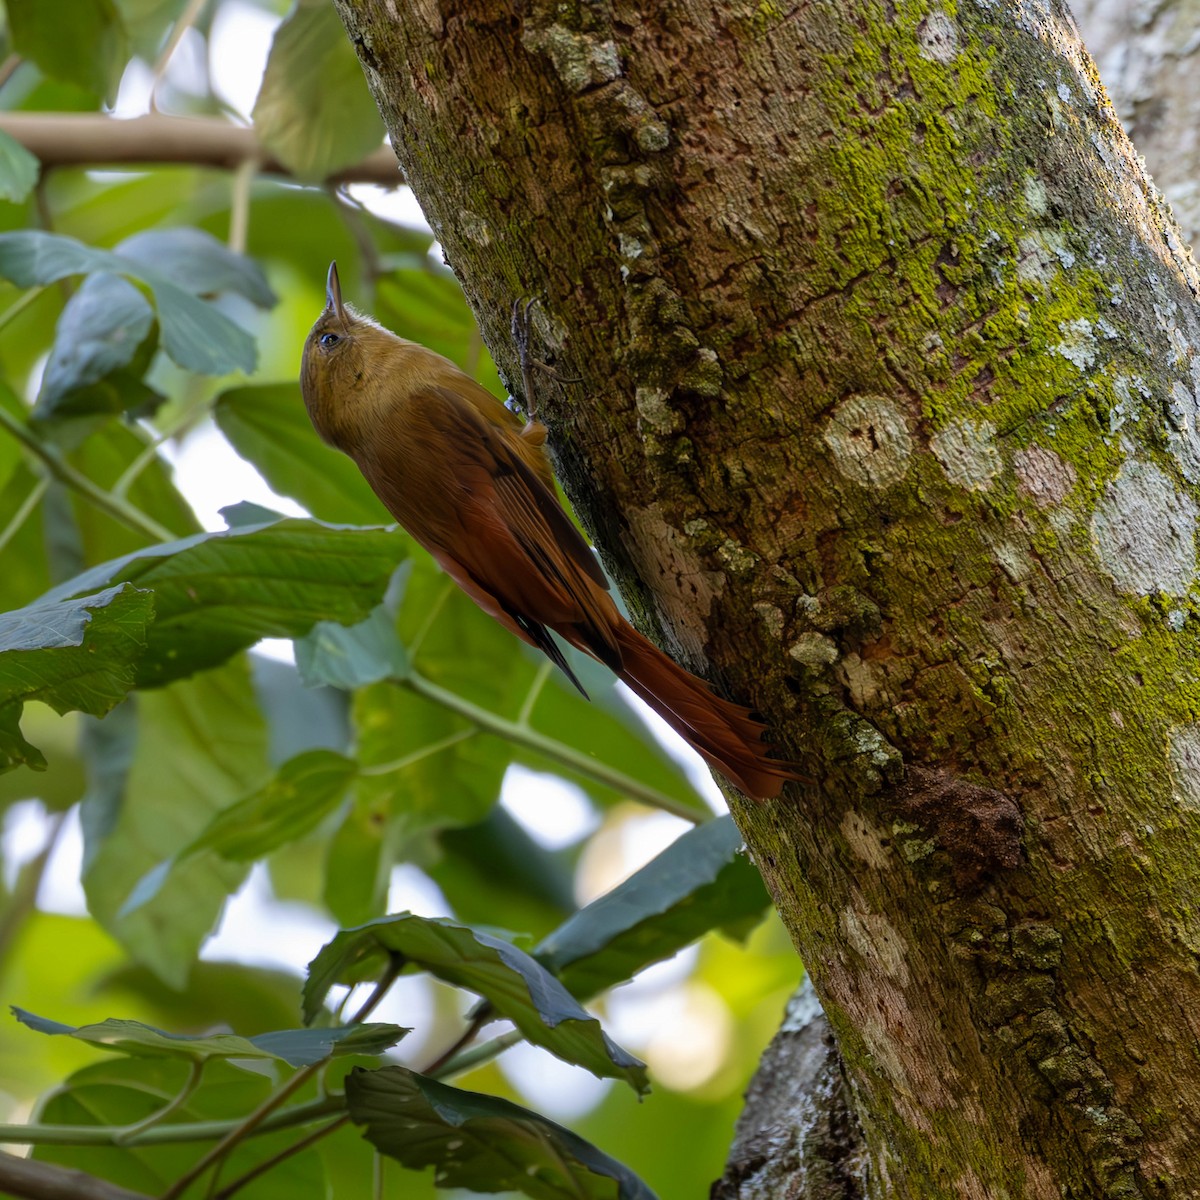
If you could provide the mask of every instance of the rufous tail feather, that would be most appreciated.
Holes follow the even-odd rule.
[[[801,778],[789,763],[771,758],[768,745],[761,739],[765,727],[751,715],[749,710],[717,696],[703,681],[686,671],[625,621],[615,631],[622,659],[621,679],[680,734],[700,754],[748,796],[757,799],[776,798],[787,780]]]

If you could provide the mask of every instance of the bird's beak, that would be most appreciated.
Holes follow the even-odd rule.
[[[345,326],[347,321],[347,315],[344,310],[336,262],[331,262],[327,277],[326,295],[327,299],[327,309],[336,314],[340,322]]]

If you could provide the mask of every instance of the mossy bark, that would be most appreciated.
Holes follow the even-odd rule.
[[[519,379],[507,328],[513,301],[536,296],[534,351],[578,384],[543,381],[539,402],[565,487],[640,616],[682,660],[769,717],[781,748],[817,781],[765,806],[731,800],[837,1036],[870,1156],[873,1197],[1185,1197],[1200,1178],[1200,919],[1200,694],[1195,540],[1200,494],[1200,336],[1195,269],[1115,118],[1064,9],[1052,0],[965,0],[957,4],[815,0],[797,7],[681,0],[666,4],[337,0],[408,175],[510,381]]]

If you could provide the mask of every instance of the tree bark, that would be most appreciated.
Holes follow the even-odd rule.
[[[1200,393],[1195,267],[1110,107],[1066,10],[1057,2],[812,0],[798,7],[688,0],[662,5],[337,0],[402,162],[508,379],[519,379],[507,329],[512,302],[534,295],[540,353],[579,385],[547,383],[538,399],[565,486],[637,612],[679,658],[770,717],[782,750],[817,781],[768,806],[730,799],[834,1030],[868,1151],[870,1197],[1186,1197],[1200,1176],[1200,1065],[1197,1058],[1200,738],[1195,597]]]

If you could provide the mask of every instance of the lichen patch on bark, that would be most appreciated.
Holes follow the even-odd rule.
[[[952,422],[930,439],[930,447],[951,482],[967,489],[979,491],[987,489],[1002,467],[1002,460],[995,443],[996,429],[990,421],[979,421],[963,418]]]
[[[1053,451],[1034,445],[1019,451],[1014,455],[1013,464],[1019,491],[1033,499],[1039,508],[1048,508],[1062,503],[1075,485],[1077,477],[1074,467]]]
[[[837,468],[848,478],[867,487],[884,488],[898,482],[904,477],[912,452],[912,440],[905,415],[896,403],[883,396],[857,395],[844,400],[835,408],[825,427],[823,437],[833,454]]]
[[[1177,492],[1169,477],[1154,464],[1135,460],[1127,463],[1107,486],[1092,519],[1092,538],[1100,563],[1120,590],[1137,595],[1151,595],[1157,592],[1180,596],[1188,591],[1195,576],[1197,564],[1196,540],[1197,504],[1188,494]]]

